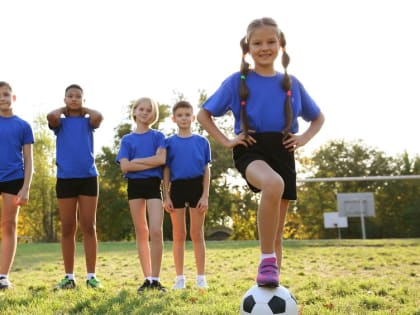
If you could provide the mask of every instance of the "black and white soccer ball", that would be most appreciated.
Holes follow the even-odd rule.
[[[281,285],[277,287],[273,288],[259,287],[258,285],[254,285],[244,294],[241,302],[240,313],[242,315],[271,315],[275,314],[290,315],[298,315],[299,313],[296,299],[290,291]]]

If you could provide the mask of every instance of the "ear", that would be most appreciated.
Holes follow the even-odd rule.
[[[176,122],[175,116],[173,116],[171,117],[173,122]]]
[[[16,95],[13,94],[12,98],[13,102],[15,102],[17,98],[16,99]]]
[[[194,122],[196,118],[196,116],[194,115],[192,115],[191,121]]]

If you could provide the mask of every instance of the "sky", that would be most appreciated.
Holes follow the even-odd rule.
[[[303,149],[309,153],[331,140],[342,139],[349,141],[360,139],[367,145],[392,156],[407,151],[412,157],[420,154],[419,96],[420,46],[418,39],[420,23],[416,0],[243,0],[239,1],[163,0],[144,1],[128,0],[70,0],[2,0],[0,4],[0,79],[11,83],[17,96],[13,112],[31,122],[35,118],[63,105],[65,87],[73,83],[81,84],[85,92],[86,106],[101,111],[105,119],[95,135],[95,150],[112,145],[115,127],[126,119],[126,108],[131,101],[144,96],[151,97],[161,104],[172,105],[179,93],[196,106],[200,89],[211,95],[226,77],[239,69],[241,54],[239,41],[245,34],[247,26],[251,20],[266,16],[274,18],[286,36],[288,52],[291,58],[289,72],[298,78],[321,108],[326,118],[323,130]],[[275,68],[282,71],[279,57]],[[301,132],[308,126],[305,122],[301,122]]]

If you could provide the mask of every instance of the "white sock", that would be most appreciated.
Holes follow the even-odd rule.
[[[185,281],[185,275],[177,275],[176,277],[176,281],[183,280]]]
[[[197,281],[204,280],[206,280],[206,276],[204,275],[197,275],[196,278]]]
[[[5,278],[7,280],[8,279],[8,275],[4,274],[0,274],[0,278]]]
[[[276,258],[276,257],[275,253],[265,254],[262,253],[261,256],[261,261],[267,258]]]
[[[149,282],[152,282],[152,277],[150,276],[145,278],[147,280],[149,280]]]
[[[71,280],[75,280],[75,274],[73,273],[68,273],[67,272],[66,277]]]
[[[154,281],[158,281],[159,283],[160,279],[159,277],[151,277],[151,280]]]
[[[96,278],[96,274],[94,273],[87,273],[86,278],[86,280],[90,280],[92,278]]]

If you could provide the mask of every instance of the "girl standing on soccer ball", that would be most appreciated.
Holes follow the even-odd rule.
[[[279,29],[276,22],[271,18],[264,17],[253,21],[248,26],[246,36],[241,39],[242,59],[240,71],[227,77],[218,89],[204,104],[197,117],[202,126],[214,139],[225,147],[233,149],[233,157],[235,166],[242,175],[253,192],[261,192],[261,198],[257,216],[261,255],[256,281],[259,286],[274,287],[279,285],[279,272],[282,256],[282,234],[289,201],[296,199],[296,179],[294,151],[303,146],[318,133],[324,122],[324,117],[320,109],[308,94],[299,80],[287,73],[289,58],[285,48],[286,44],[285,36]],[[234,130],[236,135],[232,140],[223,134],[211,118],[221,116],[231,110],[235,119]],[[304,133],[298,134],[298,116],[311,123]],[[282,57],[283,73],[276,71],[274,63],[281,51]],[[255,66],[251,69],[245,58],[248,53],[253,60]]]
[[[84,93],[82,88],[76,84],[72,84],[65,89],[64,105],[47,114],[48,125],[56,136],[56,158],[57,170],[56,193],[61,222],[61,242],[65,273],[64,277],[54,289],[74,289],[76,285],[74,270],[74,264],[76,244],[76,234],[78,221],[83,235],[83,239],[87,273],[86,278],[86,286],[92,288],[100,288],[101,284],[95,275],[97,252],[96,215],[98,199],[98,172],[95,164],[94,153],[93,133],[100,125],[103,119],[102,114],[95,110],[85,107]]]
[[[163,167],[166,161],[166,148],[165,137],[163,133],[150,127],[158,121],[159,115],[159,107],[152,99],[143,97],[137,100],[132,107],[132,117],[136,124],[135,130],[122,138],[119,151],[116,160],[128,181],[127,191],[129,206],[135,230],[138,254],[145,281],[136,291],[140,294],[147,289],[154,289],[163,292],[168,291],[160,282],[160,272],[163,254],[163,223],[164,213],[162,204],[161,183],[163,176]]]
[[[2,198],[2,205],[0,213],[2,234],[1,239],[0,266],[0,290],[7,289],[12,286],[8,278],[13,262],[16,251],[17,241],[17,225],[19,208],[28,202],[33,171],[33,149],[34,137],[30,124],[24,120],[13,114],[13,110],[12,106],[17,97],[12,92],[12,88],[6,81],[0,81],[0,194]]]

